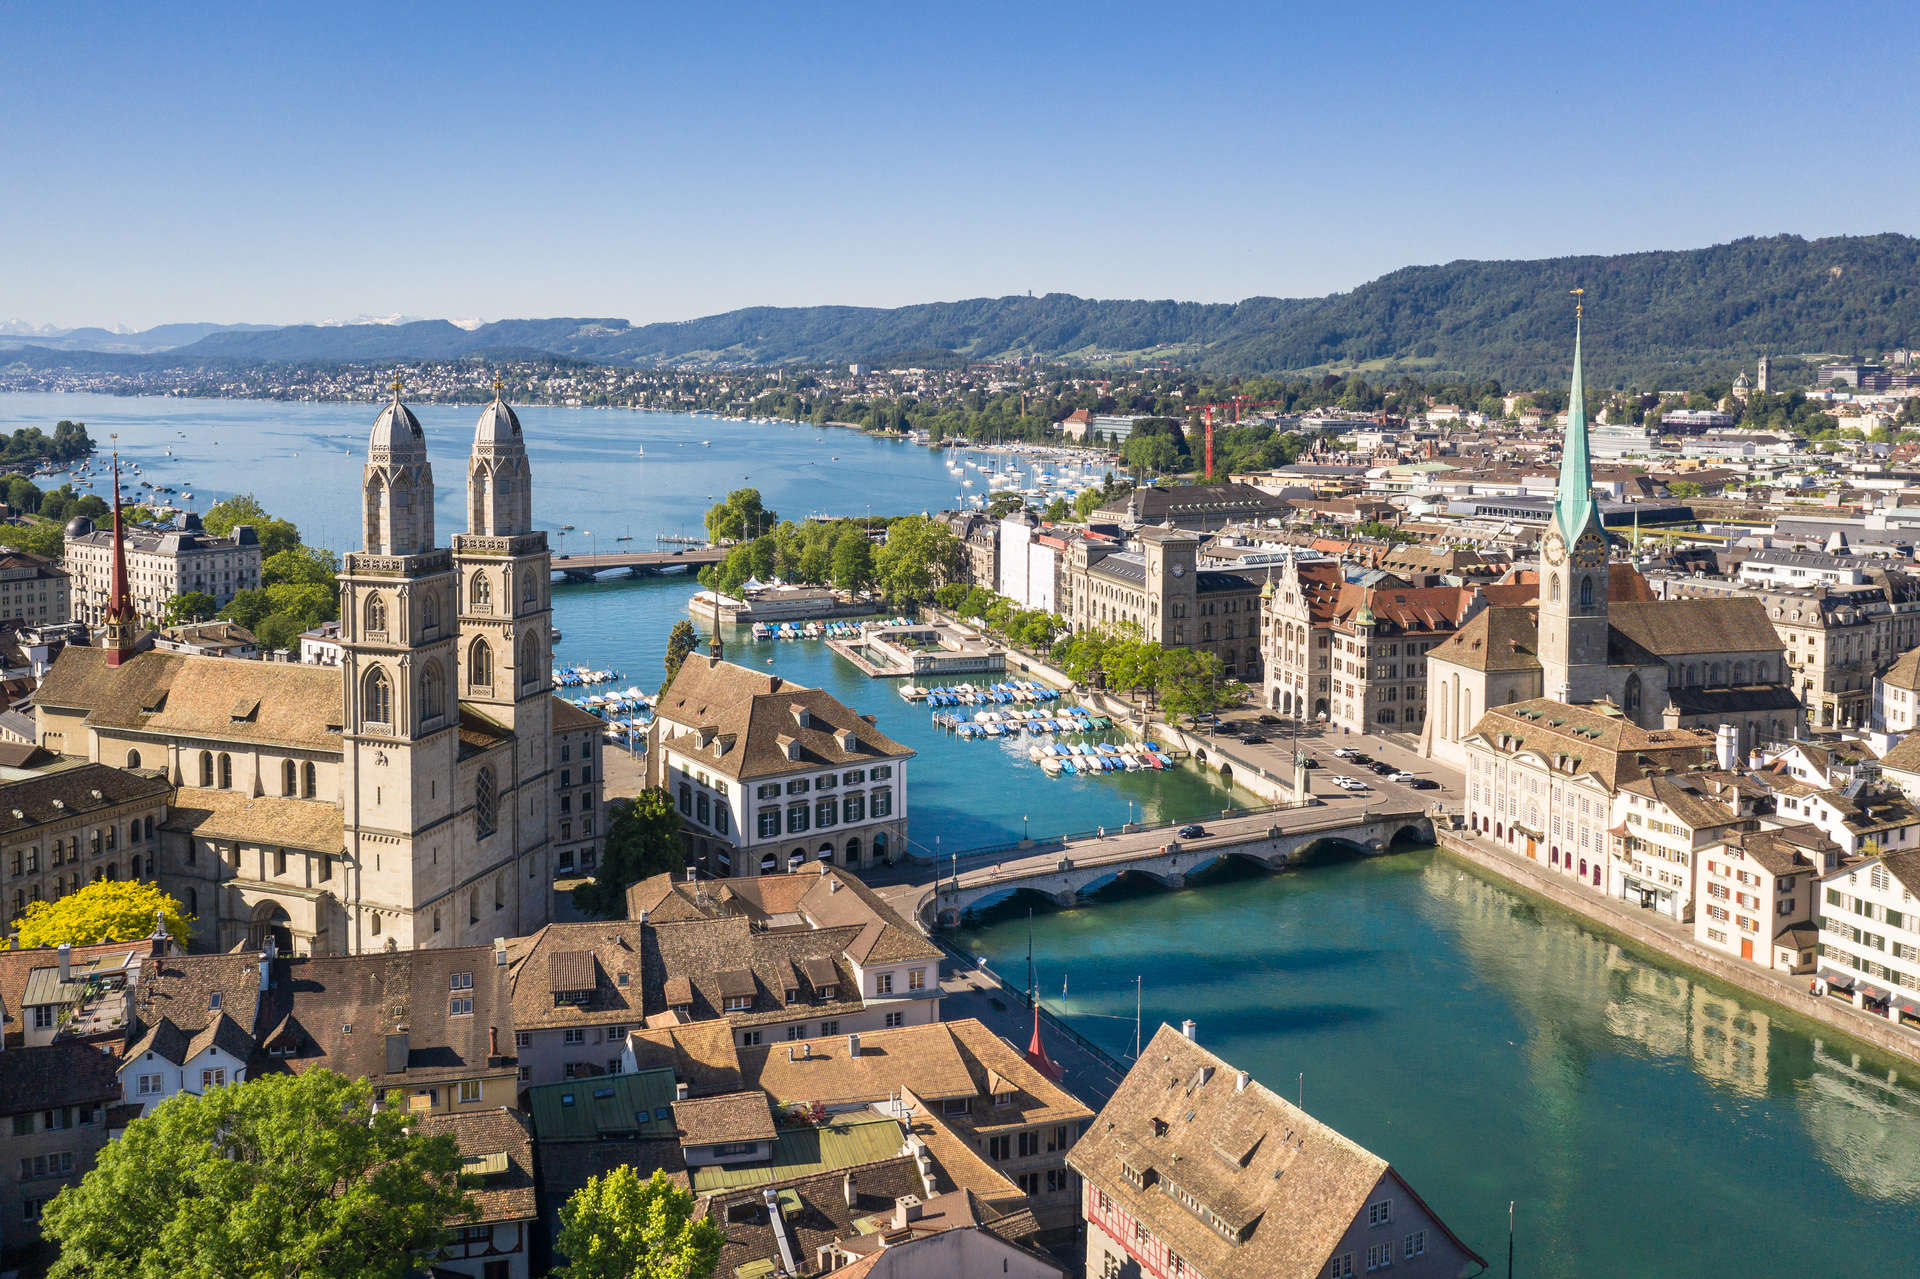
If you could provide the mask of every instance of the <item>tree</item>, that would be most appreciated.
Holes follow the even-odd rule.
[[[777,515],[763,505],[760,492],[754,488],[741,488],[730,492],[724,501],[713,506],[705,515],[705,526],[710,542],[718,543],[751,539],[771,531],[779,521]]]
[[[217,613],[217,605],[213,596],[204,592],[187,592],[171,597],[165,606],[162,619],[165,625],[171,626],[211,619]]]
[[[426,1258],[445,1241],[449,1220],[470,1220],[475,1210],[457,1183],[461,1160],[451,1135],[421,1136],[396,1092],[378,1107],[372,1085],[316,1068],[297,1075],[270,1074],[249,1082],[171,1097],[99,1152],[95,1167],[47,1206],[42,1229],[60,1250],[50,1273],[58,1279],[174,1279],[175,1275],[298,1276],[302,1279],[395,1279],[424,1271]]]
[[[989,518],[1000,519],[1012,514],[1024,506],[1024,498],[1020,493],[1003,491],[992,496],[986,505],[985,513]]]
[[[1172,648],[1161,653],[1159,664],[1159,683],[1163,708],[1175,716],[1195,717],[1214,712],[1236,700],[1236,687],[1224,677],[1223,663],[1216,654],[1185,648]]]
[[[1666,486],[1670,496],[1677,499],[1688,499],[1700,497],[1704,491],[1703,486],[1696,481],[1670,481]]]
[[[965,556],[964,548],[945,522],[918,515],[898,518],[889,523],[887,539],[874,558],[875,577],[888,600],[895,603],[915,603],[930,598],[936,587],[958,576]]]
[[[867,590],[874,584],[875,562],[872,545],[863,531],[849,524],[834,541],[831,557],[833,585],[842,590],[857,592]]]
[[[960,582],[950,582],[939,587],[934,593],[934,602],[940,607],[950,612],[958,611],[966,601],[970,592],[976,588]]]
[[[153,934],[157,914],[164,918],[169,934],[183,942],[191,935],[193,920],[181,904],[150,881],[102,879],[91,882],[56,900],[33,902],[18,919],[17,942],[23,948],[51,947],[64,942],[77,945],[140,940]]]
[[[621,1165],[575,1192],[560,1210],[561,1225],[554,1246],[567,1262],[555,1272],[557,1279],[707,1279],[717,1265],[725,1237],[720,1228],[704,1216],[696,1216],[693,1194],[670,1180],[660,1168],[643,1181],[631,1165]]]
[[[265,558],[262,565],[261,580],[263,588],[281,585],[317,585],[333,592],[338,568],[337,559],[330,550],[300,546],[278,552]]]
[[[669,634],[664,655],[665,677],[660,689],[663,694],[669,687],[685,659],[698,649],[698,634],[690,621],[683,618],[675,623]]]
[[[252,494],[242,494],[213,505],[202,518],[202,528],[213,536],[228,537],[234,528],[244,524],[253,528],[262,548],[263,555],[269,557],[300,546],[300,533],[291,521],[271,516]]]
[[[609,817],[605,848],[596,879],[573,890],[574,904],[583,911],[605,918],[624,918],[626,889],[630,884],[657,874],[676,872],[685,864],[679,834],[681,822],[671,796],[664,789],[651,787],[632,798],[608,801]]]

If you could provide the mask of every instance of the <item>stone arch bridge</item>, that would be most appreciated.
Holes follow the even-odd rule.
[[[1310,859],[1317,846],[1371,854],[1435,842],[1432,822],[1425,810],[1413,809],[1317,815],[1311,820],[1284,821],[1183,841],[1174,839],[1152,842],[1087,839],[1042,853],[1012,856],[997,865],[983,866],[928,886],[915,904],[922,924],[955,927],[967,911],[982,902],[1021,892],[1041,894],[1061,906],[1073,906],[1081,897],[1126,876],[1142,878],[1170,889],[1183,887],[1188,877],[1229,858],[1275,872]],[[1276,818],[1297,818],[1297,813],[1280,813]]]

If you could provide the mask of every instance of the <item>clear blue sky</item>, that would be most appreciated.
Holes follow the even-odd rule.
[[[890,304],[1029,291],[1214,300],[1339,291],[1407,263],[1692,247],[1750,234],[1920,232],[1920,158],[1911,28],[1900,5],[1721,3],[1046,3],[1015,4],[309,5],[0,5],[0,103],[7,191],[0,199],[0,320],[144,326],[174,320],[301,322],[383,313],[492,318],[567,314],[674,320],[750,304]]]

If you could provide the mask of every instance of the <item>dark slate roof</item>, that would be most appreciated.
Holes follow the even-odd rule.
[[[0,836],[10,836],[28,829],[140,801],[163,802],[172,790],[163,779],[135,774],[94,762],[50,771],[29,778],[0,784]]]
[[[12,1048],[0,1053],[0,1115],[11,1115],[62,1106],[115,1101],[120,1095],[116,1058],[91,1045],[65,1039],[48,1045]]]

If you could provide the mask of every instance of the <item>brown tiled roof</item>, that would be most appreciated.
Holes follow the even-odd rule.
[[[823,767],[865,765],[911,758],[914,752],[880,732],[876,726],[828,693],[698,654],[689,657],[660,699],[655,713],[662,722],[662,744],[697,758],[722,775],[741,779]],[[842,746],[842,734],[852,733],[852,747]],[[702,730],[714,730],[706,745],[701,744]],[[800,711],[805,710],[808,724],[800,724]]]
[[[1645,796],[1660,803],[1679,821],[1695,831],[1733,825],[1743,820],[1728,804],[1709,795],[1703,776],[1676,776],[1657,774],[1621,784],[1620,789]]]
[[[533,1142],[525,1120],[514,1110],[501,1108],[441,1115],[425,1115],[416,1120],[416,1130],[427,1136],[452,1135],[463,1160],[477,1160],[504,1154],[507,1166],[500,1172],[463,1174],[463,1188],[478,1210],[477,1217],[458,1219],[449,1224],[487,1223],[529,1220],[540,1214],[535,1187]]]
[[[743,1048],[738,1051],[742,1075],[749,1084],[766,1092],[780,1105],[819,1103],[830,1107],[881,1101],[905,1086],[930,1102],[977,1096],[981,1087],[953,1035],[943,1023],[859,1033],[859,1056],[852,1056],[848,1035]]]
[[[166,822],[166,829],[205,839],[227,840],[273,847],[289,847],[325,853],[338,853],[344,848],[343,809],[329,802],[271,796],[252,797],[241,792],[180,786]]]
[[[1784,877],[1817,869],[1807,855],[1807,849],[1815,839],[1837,859],[1840,849],[1815,827],[1801,825],[1796,831],[1769,829],[1745,832],[1729,836],[1728,843],[1745,854],[1769,874],[1776,877]]]
[[[1542,698],[1501,707],[1485,712],[1470,734],[1506,756],[1532,750],[1548,758],[1567,757],[1568,766],[1560,770],[1568,775],[1593,774],[1611,791],[1646,776],[1649,771],[1678,771],[1711,762],[1715,754],[1712,736],[1692,729],[1643,729],[1623,717]]]
[[[71,1040],[63,1040],[45,1045],[10,1048],[0,1054],[0,1116],[78,1104],[103,1104],[119,1099],[118,1060],[91,1045]]]
[[[1907,891],[1920,896],[1920,850],[1907,850],[1883,855],[1879,860]]]
[[[1332,608],[1333,620],[1337,625],[1351,625],[1363,608],[1371,612],[1382,632],[1422,633],[1452,631],[1472,605],[1474,590],[1462,587],[1369,587],[1350,583],[1343,586]]]
[[[1881,762],[1883,768],[1897,771],[1920,772],[1920,732],[1908,734],[1887,751]]]
[[[673,1111],[680,1141],[683,1146],[702,1146],[741,1142],[772,1141],[777,1133],[766,1094],[755,1090],[673,1102]]]
[[[548,988],[552,993],[592,991],[597,985],[596,958],[591,950],[551,951],[548,956]]]
[[[1688,598],[1652,601],[1625,601],[1608,606],[1609,626],[1644,649],[1663,658],[1697,654],[1706,655],[1779,650],[1783,645],[1761,602],[1755,596],[1740,595],[1723,598]]]
[[[229,1033],[219,1046],[245,1061],[250,1055],[261,999],[259,987],[259,951],[224,954],[181,954],[143,961],[132,999],[133,1034],[138,1038],[167,1022],[182,1037],[174,1063],[181,1064],[210,1043],[221,1019],[229,1019],[238,1038]],[[172,1034],[159,1032],[160,1045],[135,1044],[134,1048],[172,1046]]]
[[[690,919],[737,915],[763,922],[775,916],[800,915],[817,928],[843,927],[858,928],[857,937],[846,947],[849,957],[862,964],[941,958],[942,952],[851,872],[814,862],[793,873],[731,879],[717,885],[709,881],[686,882],[664,874],[640,881],[628,888],[628,917],[637,919],[644,910],[654,924]]]
[[[683,1150],[676,1139],[631,1138],[591,1141],[542,1141],[536,1147],[542,1193],[549,1212],[554,1212],[575,1191],[585,1186],[591,1177],[602,1175],[625,1164],[641,1170],[662,1170],[683,1189],[689,1184]]]
[[[510,743],[514,740],[511,731],[471,704],[461,703],[459,710],[458,738],[461,758],[465,759]]]
[[[285,1017],[297,1028],[295,1052],[275,1061],[296,1072],[323,1066],[350,1077],[366,1077],[382,1088],[475,1078],[512,1070],[513,1021],[507,1003],[505,969],[496,965],[490,947],[463,947],[276,961],[275,990],[269,1019],[278,1028]],[[455,995],[472,998],[473,1013],[452,1015],[449,1000]],[[502,1067],[489,1067],[490,1030],[497,1030]],[[471,974],[472,986],[454,992],[451,982],[454,973]]]
[[[737,1091],[744,1087],[731,1025],[723,1019],[652,1029],[642,1029],[629,1032],[627,1046],[634,1054],[637,1070],[665,1067],[672,1069],[676,1081],[688,1084],[690,1095],[697,1097]]]
[[[753,1262],[773,1261],[779,1270],[780,1252],[764,1209],[764,1192],[771,1187],[783,1193],[790,1206],[785,1221],[794,1251],[811,1272],[818,1248],[856,1233],[853,1221],[892,1212],[898,1198],[925,1193],[912,1158],[901,1157],[786,1181],[713,1194],[700,1207],[726,1238],[714,1274],[717,1279],[731,1279],[738,1268]],[[853,1179],[855,1204],[847,1206],[844,1190],[849,1173]]]
[[[605,721],[555,695],[552,699],[552,727],[555,732],[590,730],[599,731],[605,727]]]
[[[245,662],[160,651],[143,652],[117,668],[107,665],[105,649],[69,646],[61,652],[35,695],[38,705],[86,712],[85,722],[96,727],[132,729],[205,740],[224,740],[292,748],[338,751],[341,746],[343,683],[338,669],[292,663]]]
[[[858,1012],[864,1005],[844,956],[863,931],[852,926],[760,931],[745,913],[658,924],[620,921],[548,925],[533,936],[512,965],[512,1000],[518,1029],[616,1024],[637,1026],[679,1004],[690,1004],[693,1020],[726,1017],[740,1025],[784,1021],[803,1008],[803,1015],[830,1017]],[[557,950],[588,953],[598,961],[597,973],[590,992],[584,1003],[555,1003],[548,973],[549,956]],[[796,965],[809,957],[824,960],[839,974],[835,999],[823,999],[797,976]],[[725,1013],[722,973],[747,973],[753,1004],[745,1011]],[[802,1003],[788,1006],[785,993],[796,988]]]
[[[171,789],[165,781],[95,763],[87,763],[69,767],[48,770],[31,777],[0,784],[0,836],[11,836],[40,825],[54,823],[132,803],[165,801]]]
[[[1537,651],[1537,621],[1531,608],[1494,605],[1485,609],[1461,626],[1452,636],[1429,651],[1429,660],[1450,663],[1467,669],[1490,672],[1538,670],[1541,666]]]
[[[1253,1081],[1239,1089],[1233,1067],[1164,1025],[1067,1159],[1070,1165],[1142,1223],[1200,1274],[1213,1279],[1306,1279],[1326,1273],[1329,1258],[1383,1181],[1404,1187],[1385,1161]],[[1231,1242],[1156,1183],[1171,1182],[1241,1234],[1240,1243]],[[1134,1188],[1124,1169],[1153,1175],[1145,1190]]]

